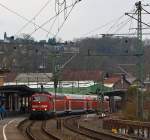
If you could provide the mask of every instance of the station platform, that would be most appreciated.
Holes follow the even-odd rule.
[[[14,140],[15,137],[15,140],[26,140],[22,135],[18,129],[17,127],[21,121],[23,121],[26,117],[24,115],[20,115],[20,116],[17,114],[13,112],[14,113],[10,112],[12,113],[9,113],[8,117],[7,117],[2,120],[0,120],[0,140],[5,140],[9,139],[10,140]],[[17,117],[14,115],[18,115]]]

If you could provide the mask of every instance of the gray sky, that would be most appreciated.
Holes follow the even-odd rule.
[[[59,33],[57,37],[59,37],[63,40],[71,40],[76,38],[85,37],[84,35],[90,31],[105,24],[114,19],[118,18],[126,12],[130,11],[134,6],[135,2],[137,2],[137,0],[82,0],[81,2],[77,4],[71,13],[67,21],[60,32]],[[0,0],[0,3],[6,6],[12,10],[29,19],[31,19],[43,6],[48,0]],[[2,7],[0,7],[0,36],[1,40],[3,37],[3,33],[6,31],[8,35],[8,36],[15,35],[23,25],[27,22],[14,14],[10,12]],[[36,18],[32,21],[36,24],[40,25],[51,17],[55,14],[54,8],[55,6],[54,1],[56,0],[49,0],[50,2],[48,5],[37,18]],[[41,40],[49,38],[47,37],[52,37],[53,35],[49,34],[49,36],[47,36],[47,33],[41,30],[39,30],[33,34],[33,37],[37,40]],[[63,13],[55,23],[55,25],[52,29],[51,32],[54,34],[58,31],[58,26],[60,26],[63,18]],[[35,25],[31,24],[28,26],[23,30],[20,32],[29,34],[36,29]],[[94,35],[100,33],[105,33],[110,26],[103,28],[103,30],[99,30],[87,35]],[[52,24],[52,22],[43,27],[47,30],[49,30]],[[146,3],[150,3],[149,0],[144,0],[141,2]],[[75,0],[67,0],[68,4]],[[124,19],[125,20],[126,16]]]

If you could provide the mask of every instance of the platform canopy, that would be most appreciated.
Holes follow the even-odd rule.
[[[107,87],[101,84],[97,84],[99,83],[95,84],[94,82],[88,83],[89,82],[83,83],[81,84],[80,82],[80,88],[79,86],[78,88],[79,84],[76,84],[76,87],[74,83],[72,87],[72,85],[70,82],[70,87],[68,84],[67,87],[61,87],[63,86],[59,87],[58,85],[57,89],[57,93],[71,94],[86,95],[94,94],[102,92],[102,89],[104,93],[105,92],[112,91],[112,88]],[[53,92],[54,92],[54,88],[44,88],[44,91]]]
[[[99,83],[98,83],[96,84],[95,84],[89,87],[90,89],[91,94],[92,93],[97,93],[95,94],[99,93],[102,93],[103,91],[103,93],[112,91],[114,89],[104,86],[103,84]]]
[[[3,93],[4,95],[4,96],[8,94],[16,94],[20,96],[30,96],[34,93],[38,91],[38,90],[27,87],[29,86],[23,85],[9,85],[5,86],[0,86],[0,93]]]
[[[124,96],[126,92],[126,89],[115,89],[108,87],[105,86],[101,84],[96,84],[89,87],[91,88],[90,92],[94,94],[99,94],[99,96],[102,92],[105,96]]]

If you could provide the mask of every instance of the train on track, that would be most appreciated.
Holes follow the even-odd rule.
[[[49,93],[36,93],[32,95],[31,100],[31,108],[30,119],[44,118],[46,119],[57,114],[58,115],[81,113],[90,112],[94,112],[101,108],[103,108],[104,113],[105,112],[109,112],[109,101],[105,99],[103,102],[101,102],[97,100],[97,96],[91,95],[56,95]]]

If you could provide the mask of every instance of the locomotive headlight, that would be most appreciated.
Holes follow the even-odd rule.
[[[31,109],[34,111],[35,111],[35,109]]]
[[[46,107],[44,110],[47,111]]]

